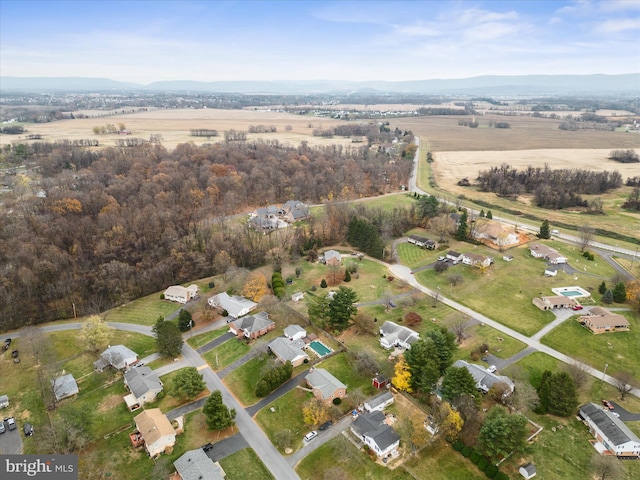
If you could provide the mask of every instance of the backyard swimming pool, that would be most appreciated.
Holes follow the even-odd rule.
[[[589,292],[578,286],[570,286],[572,287],[567,287],[553,288],[552,291],[557,295],[562,295],[568,297],[577,298],[581,298],[590,297],[591,295]]]
[[[309,345],[318,355],[319,357],[323,357],[327,355],[333,351],[321,342],[316,340],[313,340]]]

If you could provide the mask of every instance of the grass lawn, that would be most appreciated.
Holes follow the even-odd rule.
[[[197,349],[205,345],[209,342],[223,335],[229,331],[227,327],[221,329],[208,332],[188,338],[187,342],[192,348]]]
[[[251,360],[225,377],[224,382],[233,393],[238,400],[245,406],[251,405],[257,402],[259,398],[255,396],[256,383],[260,380],[262,371],[269,360],[269,355],[263,354]]]
[[[469,360],[471,351],[482,343],[488,344],[490,353],[500,358],[505,359],[509,358],[525,348],[525,344],[487,325],[476,325],[467,328],[465,332],[468,336],[459,347],[456,353],[454,353],[455,360],[460,359]]]
[[[218,371],[226,367],[246,354],[250,351],[250,346],[244,341],[232,339],[206,353],[203,357],[213,369],[213,370]]]
[[[324,368],[337,378],[347,386],[347,395],[351,389],[361,388],[363,392],[366,396],[374,394],[377,390],[372,386],[370,378],[358,375],[349,357],[346,353],[340,353],[318,364],[317,367]],[[342,403],[349,403],[344,401]]]
[[[522,371],[525,381],[526,379],[535,387],[539,386],[543,372],[546,370],[557,372],[564,363],[546,354],[539,352],[535,352],[520,360],[515,364],[504,369],[502,373],[508,376],[513,375],[517,378]]]
[[[206,389],[193,399],[187,399],[173,395],[174,391],[174,380],[178,373],[190,367],[186,367],[159,377],[163,384],[163,390],[165,394],[162,398],[144,407],[147,408],[160,408],[161,411],[165,413],[181,405],[185,404],[202,397],[203,396],[209,396],[209,391]]]
[[[116,322],[133,323],[152,326],[160,316],[165,317],[171,313],[181,308],[180,304],[160,299],[160,293],[155,293],[131,302],[127,304],[108,311],[104,317],[107,322]]]
[[[607,373],[612,374],[623,371],[635,372],[636,378],[640,378],[638,367],[640,363],[640,321],[637,315],[631,312],[617,312],[624,315],[630,322],[630,332],[614,332],[595,335],[571,318],[542,338],[542,342],[549,346],[584,362],[602,371],[608,363]]]
[[[409,243],[401,243],[397,245],[397,252],[400,259],[400,263],[409,267],[410,268],[416,268],[428,264],[437,260],[438,256],[442,255],[441,251],[423,249]],[[422,235],[425,236],[424,232]]]
[[[388,195],[376,197],[371,197],[370,199],[358,201],[358,204],[362,204],[368,208],[379,208],[385,211],[392,211],[397,208],[409,208],[417,202],[416,198],[407,193],[399,193],[395,195]]]
[[[411,474],[412,478],[430,480],[481,480],[486,478],[470,460],[464,458],[460,453],[455,451],[446,441],[439,440],[421,450],[418,455],[409,459],[403,464],[402,468]]]
[[[271,474],[260,459],[252,449],[247,448],[239,451],[221,460],[220,464],[226,474],[226,480],[267,480],[271,479],[275,480]]]
[[[274,441],[276,433],[281,430],[286,429],[290,431],[293,439],[292,444],[293,451],[301,448],[303,441],[303,436],[312,429],[304,423],[301,406],[305,402],[314,396],[310,393],[300,389],[294,389],[270,404],[268,408],[264,408],[259,411],[255,417],[256,421],[261,427],[272,443],[277,446]],[[272,413],[271,408],[275,409]],[[280,449],[281,453],[284,451]]]
[[[413,477],[401,468],[392,470],[374,463],[365,453],[360,451],[343,436],[338,436],[315,450],[301,461],[298,465],[297,472],[302,479],[341,478],[364,480],[410,480],[414,478],[432,478],[430,477]]]

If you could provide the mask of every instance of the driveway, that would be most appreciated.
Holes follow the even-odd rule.
[[[7,427],[7,423],[5,421],[4,423],[6,431],[2,434],[0,434],[0,454],[4,455],[17,454],[22,454],[23,448],[21,432],[21,426],[18,421],[16,421],[18,428],[15,430],[9,431]],[[2,421],[1,417],[0,421]]]
[[[609,402],[615,406],[613,412],[618,413],[620,417],[619,417],[621,421],[625,422],[636,421],[640,421],[640,413],[632,413],[628,411],[622,407],[617,403],[613,401]]]
[[[303,447],[287,457],[285,457],[286,462],[293,468],[297,465],[299,461],[330,440],[342,434],[345,430],[349,428],[353,421],[353,417],[349,414],[342,418],[331,427],[324,431],[318,431],[318,436],[309,442],[302,442],[304,443]]]
[[[308,373],[308,369],[293,377],[257,403],[245,409],[248,414],[253,417],[258,411],[274,401],[303,383],[302,380]]]
[[[213,447],[210,451],[206,452],[207,456],[215,462],[217,462],[241,450],[249,447],[248,443],[241,433],[239,433],[215,443]]]
[[[221,336],[209,342],[203,346],[196,350],[201,355],[209,351],[227,341],[236,337],[232,332],[227,332]]]

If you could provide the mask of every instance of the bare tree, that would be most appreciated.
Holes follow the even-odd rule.
[[[618,390],[620,394],[620,398],[623,402],[626,396],[633,388],[631,384],[634,380],[633,376],[630,372],[626,371],[622,371],[612,376],[615,380],[615,386]]]
[[[598,480],[614,480],[622,478],[624,475],[624,469],[616,457],[599,455],[595,455],[591,461],[591,465],[593,473]]]
[[[449,325],[449,329],[456,335],[456,340],[459,345],[466,337],[465,332],[470,317],[464,316],[456,316]]]
[[[455,231],[455,223],[453,219],[447,214],[443,214],[432,218],[429,221],[429,227],[434,233],[438,235],[440,242],[443,242],[447,236],[453,234]]]
[[[590,376],[587,365],[577,361],[573,361],[565,365],[564,369],[571,377],[573,379],[577,389],[580,389],[585,386],[586,383]]]
[[[518,412],[523,412],[528,409],[532,410],[537,407],[539,401],[537,392],[533,386],[527,381],[515,381],[515,389],[512,395],[509,396],[508,400],[511,407]]]
[[[49,344],[47,343],[45,334],[43,332],[39,327],[29,326],[24,329],[22,333],[22,338],[28,352],[33,356],[36,366],[47,357],[50,352]]]
[[[595,232],[594,228],[589,226],[584,225],[579,228],[579,240],[582,253],[588,247],[592,240]]]

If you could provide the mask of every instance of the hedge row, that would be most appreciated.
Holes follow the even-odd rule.
[[[258,382],[257,384],[255,393],[257,397],[264,397],[291,378],[293,370],[291,362],[286,362],[284,365],[268,370]]]
[[[285,293],[285,287],[281,272],[276,271],[272,274],[272,278],[271,282],[272,288],[274,295],[281,299],[282,299]]]
[[[498,467],[492,464],[478,452],[470,447],[464,445],[463,441],[459,440],[452,445],[454,450],[459,452],[466,458],[468,458],[477,466],[480,471],[484,472],[486,477],[492,480],[508,480],[508,476],[502,472],[500,472]]]

